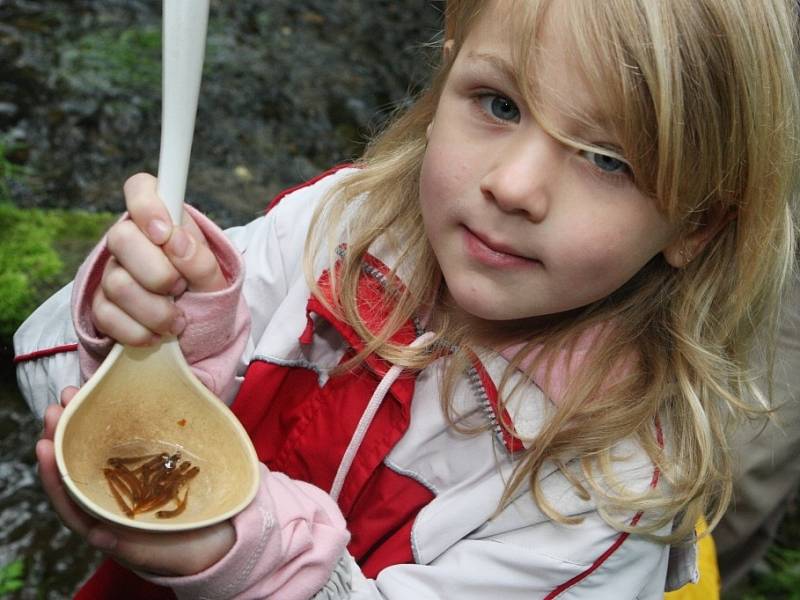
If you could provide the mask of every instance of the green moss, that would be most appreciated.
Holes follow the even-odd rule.
[[[3,201],[0,205],[0,231],[4,232],[0,240],[0,338],[8,339],[16,328],[29,313],[48,296],[71,279],[82,258],[97,241],[113,219],[113,215],[106,213],[91,213],[84,211],[21,209]]]
[[[23,561],[19,559],[5,565],[0,566],[0,595],[4,595],[18,590],[22,588],[24,584],[24,578],[25,570]]]
[[[788,600],[800,600],[800,549],[775,544],[768,551],[764,565],[763,571],[751,574],[744,582],[736,586],[729,595],[732,600],[771,600],[775,599]]]
[[[80,38],[63,50],[60,72],[77,89],[90,93],[102,92],[111,94],[129,91],[148,92],[159,88],[161,73],[161,30],[157,27],[152,26],[121,31],[103,31],[91,33]]]
[[[133,94],[138,102],[149,102],[159,97],[161,77],[161,30],[159,26],[150,25],[121,31],[107,30],[90,33],[72,42],[62,50],[59,72],[76,90],[93,95],[121,95],[130,104]],[[209,36],[206,48],[206,69],[220,49],[217,38]],[[209,28],[222,26],[211,23]]]

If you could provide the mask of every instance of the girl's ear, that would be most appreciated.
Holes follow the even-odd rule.
[[[452,57],[452,54],[454,46],[454,39],[447,39],[444,43],[442,48],[443,54],[443,58],[445,62],[449,61]]]
[[[702,223],[689,232],[680,235],[662,250],[663,258],[674,268],[684,268],[697,256],[701,253],[705,246],[717,236],[727,224],[736,217],[736,210],[721,206],[717,206],[705,212]]]

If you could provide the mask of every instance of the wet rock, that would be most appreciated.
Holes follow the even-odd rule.
[[[7,25],[0,25],[0,65],[12,65],[20,56],[22,52],[22,45],[21,36],[18,32]],[[1,67],[0,69],[6,69]]]
[[[15,104],[11,102],[6,102],[0,101],[0,123],[7,123],[13,121],[19,112],[19,107]]]
[[[261,194],[286,187],[337,162],[354,159],[363,149],[368,133],[379,126],[394,107],[422,85],[429,55],[422,46],[434,36],[440,15],[432,1],[396,3],[383,0],[278,0],[268,3],[252,0],[229,3],[212,0],[206,60],[188,190],[193,198],[215,199],[199,205],[204,210],[223,206],[232,223],[250,217],[267,201]],[[12,96],[0,95],[0,99],[25,108],[1,122],[18,125],[23,116],[28,139],[33,141],[28,161],[43,183],[33,194],[14,198],[20,205],[81,206],[119,210],[117,191],[129,173],[156,168],[160,127],[160,3],[87,0],[67,4],[52,0],[36,3],[12,2],[3,6],[11,28],[6,36],[9,56],[15,56]],[[235,174],[236,166],[245,166],[253,179],[243,183]],[[199,179],[195,173],[213,171],[222,177]]]

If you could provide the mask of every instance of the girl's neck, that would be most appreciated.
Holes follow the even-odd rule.
[[[427,328],[435,332],[444,329],[455,333],[453,342],[462,345],[489,348],[500,351],[514,344],[530,341],[536,338],[544,338],[561,327],[568,321],[575,317],[580,309],[552,315],[537,316],[524,319],[488,321],[468,313],[458,306],[445,288],[438,298],[431,315]]]

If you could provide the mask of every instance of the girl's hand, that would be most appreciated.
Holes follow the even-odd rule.
[[[157,178],[147,174],[136,174],[126,181],[124,188],[126,206],[131,219],[116,224],[108,231],[108,248],[112,256],[105,267],[101,281],[92,299],[92,320],[97,330],[124,344],[133,345],[148,345],[157,341],[161,335],[179,335],[185,326],[185,321],[172,299],[187,290],[202,292],[218,291],[228,284],[200,229],[184,211],[183,225],[174,227],[167,211],[157,194]]]
[[[94,546],[130,568],[168,576],[179,576],[195,574],[213,565],[227,553],[235,542],[235,531],[229,521],[202,529],[176,533],[154,533],[132,530],[102,522],[90,516],[71,500],[62,482],[56,465],[53,442],[56,424],[63,411],[63,407],[52,405],[46,410],[43,435],[36,446],[36,453],[39,464],[39,475],[44,489],[55,511],[66,526]],[[77,392],[77,388],[69,387],[63,390],[61,396],[62,404],[66,405]]]

